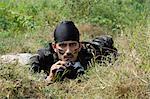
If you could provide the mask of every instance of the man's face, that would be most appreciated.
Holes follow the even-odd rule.
[[[58,58],[63,61],[76,61],[77,60],[78,52],[79,52],[81,48],[81,44],[79,42],[75,41],[64,41],[62,42],[58,42],[60,43],[53,44],[53,48],[56,53],[58,54]]]

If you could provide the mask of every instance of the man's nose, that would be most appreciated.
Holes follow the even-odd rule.
[[[69,56],[73,54],[70,53],[66,53],[68,57]]]
[[[67,46],[67,48],[66,53],[70,53],[71,51],[71,50],[70,46]]]

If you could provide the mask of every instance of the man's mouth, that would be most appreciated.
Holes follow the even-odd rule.
[[[73,56],[64,56],[64,58],[73,58]]]
[[[64,56],[64,59],[68,61],[74,57],[71,55],[69,56]]]

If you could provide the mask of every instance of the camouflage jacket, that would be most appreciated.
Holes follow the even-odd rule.
[[[104,57],[111,55],[116,59],[117,54],[117,50],[113,45],[113,41],[112,37],[108,36],[102,36],[98,37],[88,42],[81,42],[83,46],[81,50],[78,55],[78,60],[76,61],[79,61],[83,67],[85,71],[88,67],[89,63],[90,63],[92,58],[95,57],[95,59],[101,63],[101,62],[107,58]],[[58,59],[57,55],[54,51],[51,45],[51,43],[50,42],[49,47],[41,49],[38,50],[37,54],[30,58],[31,64],[31,66],[34,72],[40,72],[41,70],[45,70],[44,71],[48,76],[51,67],[54,63],[58,61]],[[111,58],[110,60],[107,61],[111,62]]]

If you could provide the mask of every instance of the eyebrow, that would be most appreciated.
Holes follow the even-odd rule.
[[[67,45],[67,43],[60,43],[57,45]]]
[[[78,44],[75,42],[71,42],[73,43],[68,43],[71,44]]]
[[[64,42],[59,43],[57,44],[76,44],[78,42],[68,42],[70,43]]]

